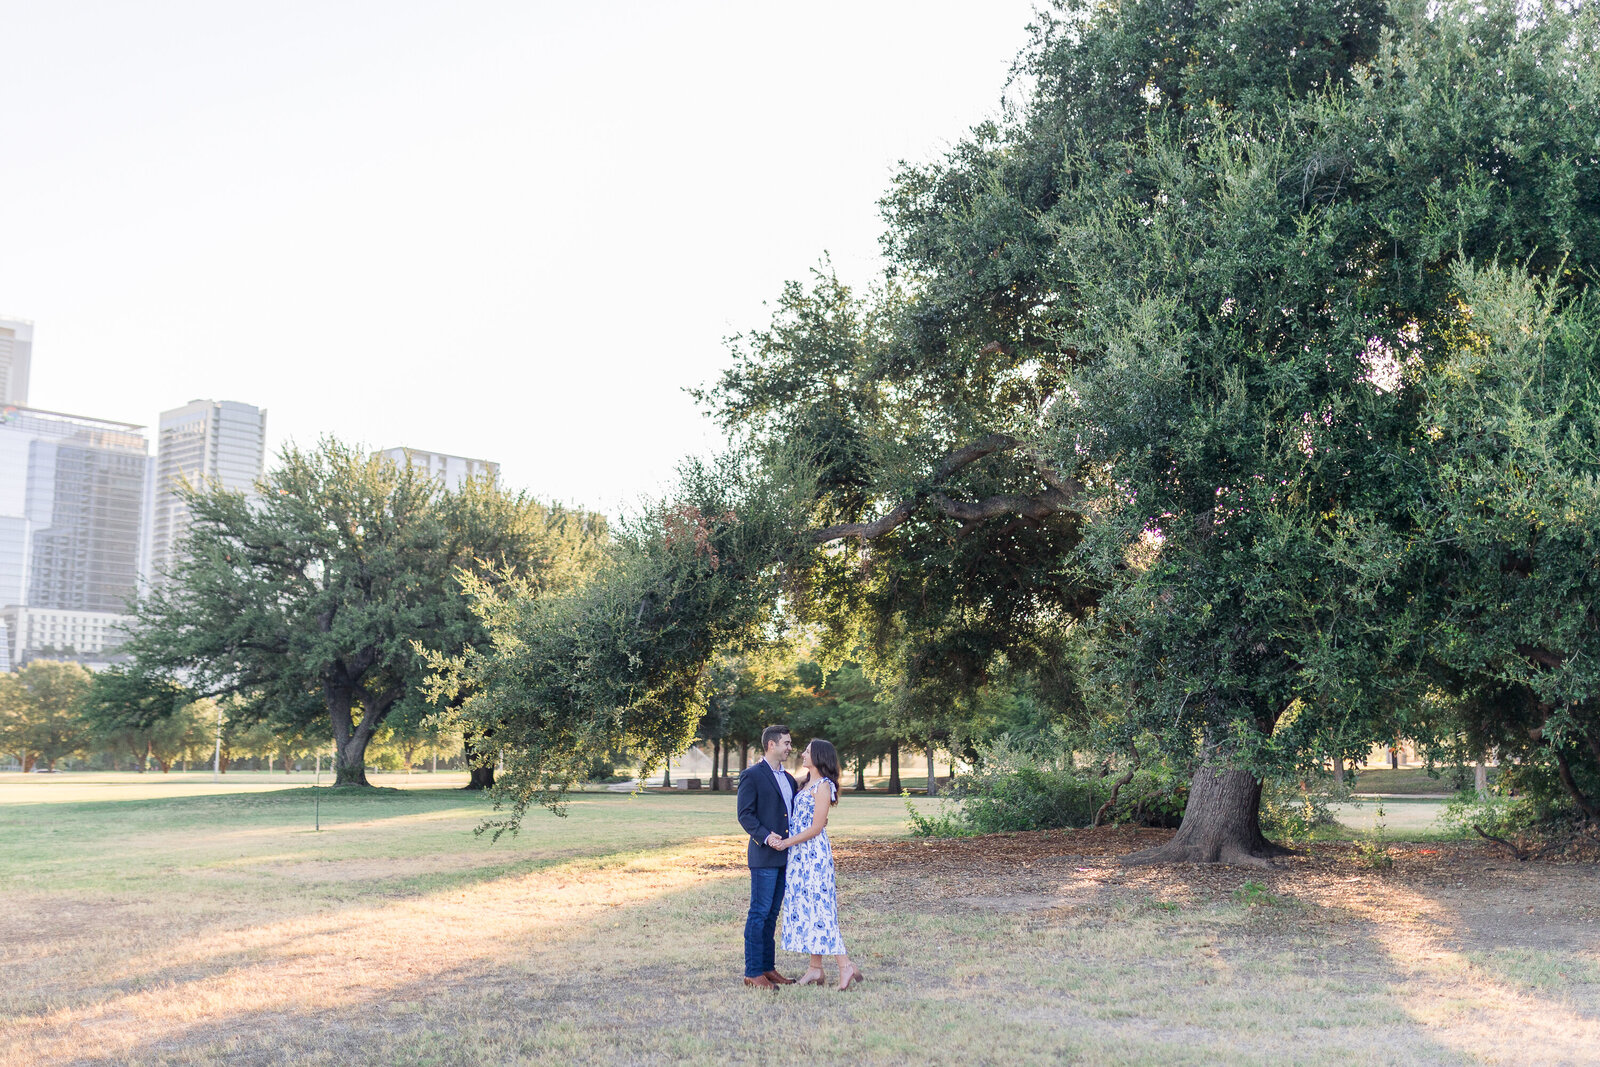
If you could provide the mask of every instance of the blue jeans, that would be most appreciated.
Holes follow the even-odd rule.
[[[775,934],[785,887],[785,867],[780,867],[751,868],[751,900],[744,933],[745,945],[745,977],[757,977],[775,968]]]

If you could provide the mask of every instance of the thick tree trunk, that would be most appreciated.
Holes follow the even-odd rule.
[[[889,760],[889,773],[888,790],[891,795],[898,795],[903,791],[899,770],[899,741],[890,743]]]
[[[741,742],[740,747],[740,769],[741,773],[748,768],[748,757],[749,745],[745,742]]]
[[[335,787],[346,786],[371,786],[365,774],[365,754],[370,737],[362,731],[357,731],[347,739],[334,745],[334,757]]]
[[[1333,761],[1333,767],[1334,775],[1339,786],[1343,786],[1345,778],[1345,767],[1342,757],[1335,757]]]
[[[354,694],[346,687],[325,682],[325,698],[329,712],[334,742],[333,755],[334,786],[370,786],[365,774],[365,753],[371,734],[370,728],[357,728],[353,716]],[[368,710],[363,719],[372,715]],[[370,725],[363,721],[362,727]]]
[[[1487,798],[1488,794],[1486,766],[1484,759],[1480,758],[1476,763],[1474,773],[1474,784],[1476,795],[1481,798]]]
[[[1571,771],[1570,764],[1564,753],[1552,744],[1552,750],[1556,756],[1559,779],[1575,803],[1589,819],[1600,821],[1600,806],[1597,806],[1596,800],[1586,795],[1579,786]]]
[[[711,783],[710,787],[712,791],[720,791],[720,783],[718,771],[719,766],[720,746],[720,742],[716,739],[712,739],[712,746],[711,777]]]
[[[926,782],[926,796],[931,797],[938,795],[938,790],[934,760],[935,754],[934,748],[931,743],[926,748],[927,773]]]
[[[725,778],[730,777],[729,772],[729,764],[731,756],[730,746],[725,743],[722,750],[722,757],[721,776]]]
[[[374,693],[346,677],[330,677],[324,680],[324,693],[333,735],[334,786],[371,786],[365,775],[365,755],[369,744],[394,705],[404,694],[403,688],[396,687]],[[359,698],[362,719],[356,724],[353,714]]]
[[[492,788],[495,783],[495,770],[494,761],[488,758],[468,743],[463,750],[464,757],[469,773],[469,781],[464,788],[471,791],[480,791]]]
[[[1274,866],[1273,859],[1295,853],[1266,840],[1261,831],[1259,817],[1261,782],[1247,771],[1227,768],[1219,759],[1205,759],[1193,776],[1183,818],[1176,835],[1164,844],[1124,857],[1122,863],[1132,865],[1175,863],[1219,863],[1260,867]]]
[[[855,771],[855,783],[854,788],[856,792],[866,791],[865,772],[865,767],[866,759],[857,759]]]

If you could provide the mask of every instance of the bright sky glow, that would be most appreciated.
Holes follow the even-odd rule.
[[[845,277],[861,283],[877,273],[877,204],[898,159],[932,160],[974,123],[995,114],[1033,9],[1028,1],[816,0],[808,4],[471,2],[400,0],[241,5],[163,0],[134,3],[0,3],[0,315],[34,320],[32,406],[147,424],[193,397],[240,400],[268,407],[271,447],[331,433],[378,448],[401,444],[501,461],[506,481],[545,497],[615,510],[664,489],[680,456],[714,448],[717,434],[681,389],[713,379],[727,359],[721,338],[764,323],[763,303],[829,252]]]

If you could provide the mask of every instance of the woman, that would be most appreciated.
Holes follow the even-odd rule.
[[[829,812],[838,800],[839,764],[835,747],[827,740],[813,739],[800,756],[805,773],[794,800],[790,826],[792,833],[780,846],[788,851],[785,895],[782,903],[783,949],[810,954],[810,966],[798,985],[824,984],[823,954],[836,955],[840,974],[838,989],[844,991],[865,978],[847,955],[838,924],[834,861],[826,829]]]

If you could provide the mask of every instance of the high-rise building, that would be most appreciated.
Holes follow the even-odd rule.
[[[0,590],[10,665],[15,668],[48,650],[54,655],[91,660],[107,656],[118,641],[127,603],[135,592],[142,547],[142,510],[149,470],[147,443],[140,426],[21,407],[0,410]]]
[[[28,401],[28,387],[31,356],[33,324],[29,321],[0,318],[0,408],[7,406],[25,406]]]
[[[149,508],[149,555],[144,574],[153,581],[169,573],[177,561],[179,548],[189,522],[189,508],[174,490],[185,483],[218,486],[229,491],[250,493],[264,471],[266,411],[252,405],[230,401],[195,400],[184,406],[161,413],[158,429],[157,454]]]
[[[440,480],[446,488],[455,489],[470,477],[498,477],[499,464],[494,462],[428,451],[402,446],[383,450],[378,454],[399,464],[408,465]]]

